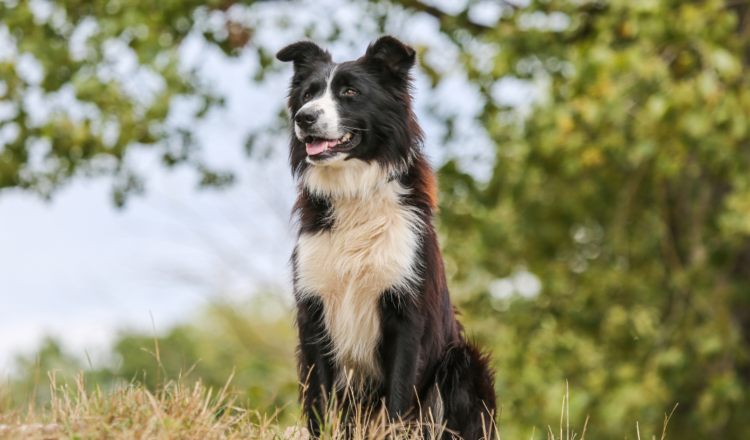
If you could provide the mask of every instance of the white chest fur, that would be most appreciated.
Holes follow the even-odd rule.
[[[353,373],[355,382],[378,382],[382,377],[376,351],[380,333],[379,298],[386,289],[394,289],[408,295],[408,286],[419,276],[415,261],[419,240],[419,219],[412,209],[400,203],[400,197],[408,191],[395,181],[389,182],[376,164],[369,165],[355,159],[345,167],[313,167],[303,182],[311,192],[326,194],[332,201],[333,226],[332,230],[300,236],[297,243],[297,269],[296,278],[298,294],[320,296],[325,307],[325,323],[333,341],[332,351],[340,367],[348,374]]]

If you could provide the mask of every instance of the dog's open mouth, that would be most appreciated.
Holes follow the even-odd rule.
[[[310,136],[304,139],[306,146],[306,152],[311,159],[320,160],[332,157],[339,153],[349,151],[360,143],[362,137],[360,132],[348,132],[339,139],[327,139]]]

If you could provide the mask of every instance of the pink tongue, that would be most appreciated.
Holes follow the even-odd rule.
[[[325,151],[327,146],[332,146],[336,145],[336,140],[331,141],[322,139],[317,139],[310,143],[306,143],[306,150],[308,155],[317,155]]]

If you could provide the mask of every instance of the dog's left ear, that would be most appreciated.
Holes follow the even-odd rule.
[[[416,52],[413,48],[390,36],[383,36],[369,45],[365,55],[365,59],[367,63],[378,68],[381,73],[387,73],[402,78],[406,78],[410,70],[416,62]]]

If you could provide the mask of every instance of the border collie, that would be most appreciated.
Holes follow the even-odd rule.
[[[289,153],[292,171],[299,183],[299,194],[294,210],[299,229],[292,261],[297,326],[299,333],[298,362],[302,402],[312,435],[319,436],[321,423],[331,401],[343,402],[350,392],[358,403],[375,410],[385,409],[391,420],[418,420],[420,409],[429,408],[431,418],[467,440],[491,437],[495,403],[494,381],[488,356],[467,340],[450,300],[440,249],[432,221],[437,205],[436,178],[422,151],[424,136],[412,110],[410,71],[416,62],[415,50],[388,35],[370,44],[364,56],[354,61],[335,63],[328,52],[308,40],[289,45],[276,54],[278,60],[293,63],[294,73],[287,102],[294,128]]]

